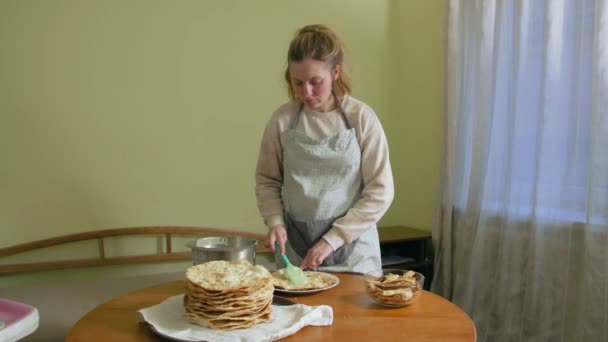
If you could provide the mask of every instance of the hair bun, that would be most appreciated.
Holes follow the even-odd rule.
[[[316,24],[317,25],[309,25],[305,26],[299,30],[299,34],[312,33],[322,33],[323,31],[327,31],[327,29],[325,26]]]

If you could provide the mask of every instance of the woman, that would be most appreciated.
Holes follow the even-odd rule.
[[[335,271],[367,272],[381,267],[379,242],[376,224],[386,211],[393,199],[394,188],[387,141],[381,125],[374,111],[364,103],[350,96],[351,89],[344,67],[344,47],[335,32],[323,25],[310,25],[299,29],[289,46],[285,76],[291,101],[280,106],[273,114],[264,131],[256,171],[256,193],[258,208],[269,230],[264,243],[274,250],[275,241],[294,264],[299,264],[301,268]]]

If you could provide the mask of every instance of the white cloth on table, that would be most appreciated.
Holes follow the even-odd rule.
[[[233,341],[250,342],[274,341],[286,337],[295,333],[305,326],[327,326],[333,324],[333,309],[328,305],[310,306],[299,304],[287,306],[272,306],[271,322],[258,324],[250,328],[227,331],[216,330],[190,323],[184,319],[183,295],[176,295],[155,306],[144,308],[138,311],[141,321],[149,323],[156,333],[173,339],[185,341],[198,341],[205,340],[223,342]]]

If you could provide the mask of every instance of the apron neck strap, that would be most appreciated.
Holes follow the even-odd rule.
[[[291,125],[291,129],[294,130],[296,129],[299,119],[303,110],[304,105],[301,101],[295,118],[292,122]]]
[[[343,99],[339,98],[332,90],[332,94],[334,95],[337,105],[337,106],[345,121],[346,126],[349,131],[352,127],[342,107],[341,100]]]

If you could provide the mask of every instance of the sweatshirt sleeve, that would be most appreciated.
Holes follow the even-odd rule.
[[[264,221],[265,225],[269,228],[280,224],[284,224],[282,194],[283,175],[282,156],[282,148],[280,138],[280,127],[274,115],[265,128],[260,146],[255,175],[255,191],[258,209]]]
[[[388,143],[381,124],[376,115],[371,108],[367,107],[362,110],[369,112],[361,116],[360,146],[361,150],[361,169],[364,186],[360,199],[356,203],[344,216],[336,220],[331,228],[323,237],[335,250],[345,244],[355,240],[368,229],[379,221],[388,209],[394,197],[394,188],[393,177],[389,157]]]

